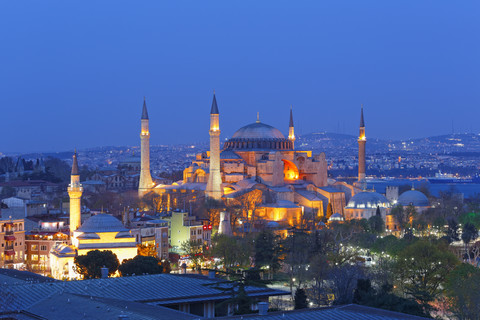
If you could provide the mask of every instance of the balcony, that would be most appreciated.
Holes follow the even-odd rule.
[[[4,263],[7,264],[13,264],[14,262],[14,260],[12,259],[8,259],[4,260]]]
[[[13,256],[15,255],[15,251],[13,249],[11,250],[5,250],[4,253],[5,256]]]
[[[12,245],[8,245],[5,247],[5,251],[10,250],[14,250],[14,246]]]
[[[17,238],[13,235],[13,232],[11,235],[7,235],[7,233],[4,237],[4,239],[7,241],[13,241]]]

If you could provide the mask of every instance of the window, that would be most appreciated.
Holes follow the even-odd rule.
[[[31,245],[31,250],[36,251],[38,251],[38,245],[34,244]]]
[[[47,250],[47,246],[45,245],[41,245],[40,250],[45,251]]]

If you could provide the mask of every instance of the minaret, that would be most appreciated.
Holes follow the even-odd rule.
[[[292,149],[294,149],[294,143],[296,139],[295,136],[294,131],[293,114],[292,109],[292,105],[290,108],[290,112],[289,129],[289,133],[288,138],[292,143]]]
[[[141,141],[141,169],[140,174],[139,187],[138,192],[140,198],[151,189],[153,188],[154,184],[152,180],[150,169],[150,150],[149,141],[150,137],[149,128],[149,119],[145,100],[145,96],[143,106],[141,120],[141,131],[140,135]]]
[[[71,182],[68,188],[68,192],[70,199],[70,232],[71,234],[80,227],[81,223],[81,197],[83,192],[83,188],[80,182],[80,177],[78,167],[77,156],[76,149],[73,157],[73,161],[71,175]]]
[[[358,181],[364,181],[366,176],[366,169],[365,150],[366,140],[365,131],[365,127],[363,111],[363,104],[361,107],[361,111],[360,126],[358,142],[359,146],[358,159]]]
[[[210,128],[209,132],[210,138],[210,154],[209,175],[207,184],[206,189],[206,197],[211,198],[216,200],[220,200],[222,195],[221,184],[222,183],[220,169],[220,138],[219,117],[219,113],[215,95],[215,92],[214,92],[212,105],[210,115]]]

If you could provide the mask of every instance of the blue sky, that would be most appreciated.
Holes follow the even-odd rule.
[[[33,151],[64,150],[106,145],[139,145],[140,116],[143,96],[147,97],[153,145],[207,141],[209,116],[212,94],[215,88],[221,116],[222,139],[231,136],[237,128],[255,121],[257,111],[262,121],[287,132],[289,106],[293,103],[296,132],[305,133],[321,130],[357,134],[360,104],[364,103],[368,137],[397,139],[451,133],[453,124],[456,132],[480,132],[480,30],[480,1],[277,1],[4,1],[0,3],[0,106],[1,110],[0,151]]]

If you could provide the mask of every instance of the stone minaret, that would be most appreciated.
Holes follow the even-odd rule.
[[[292,142],[292,149],[294,149],[294,143],[296,139],[295,136],[294,131],[293,114],[292,109],[292,105],[290,108],[289,131],[288,139]]]
[[[150,137],[149,128],[149,119],[147,110],[146,106],[145,97],[144,100],[141,119],[141,131],[140,135],[141,141],[141,166],[140,175],[139,186],[138,193],[140,198],[151,189],[153,188],[154,184],[152,180],[150,169],[150,150],[149,141]]]
[[[81,197],[83,192],[83,188],[80,182],[80,177],[78,168],[77,155],[76,150],[73,156],[73,162],[71,174],[71,182],[68,188],[68,192],[70,200],[70,232],[71,234],[80,227],[81,223]]]
[[[358,142],[359,146],[358,159],[358,181],[364,181],[366,176],[366,170],[365,149],[366,144],[365,127],[363,111],[363,104],[361,108],[361,113],[360,126]]]
[[[210,128],[209,132],[210,138],[210,154],[209,175],[206,190],[206,197],[211,198],[216,200],[220,200],[222,195],[221,184],[222,182],[220,170],[220,138],[219,117],[219,113],[215,95],[214,92],[210,116]]]

